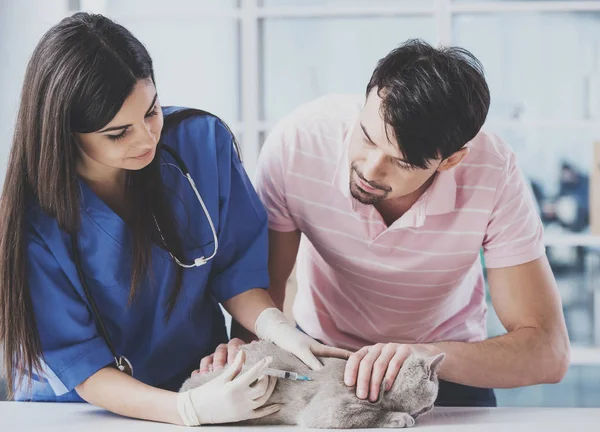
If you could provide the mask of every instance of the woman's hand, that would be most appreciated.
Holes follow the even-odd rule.
[[[292,324],[287,319],[279,309],[275,308],[267,308],[258,316],[255,326],[255,333],[261,339],[267,340],[272,342],[281,348],[295,355],[309,367],[314,370],[318,370],[323,366],[315,356],[343,358],[346,359],[353,353],[345,350],[321,344],[309,336],[299,330]]]
[[[177,394],[177,408],[183,422],[187,426],[197,426],[202,424],[227,423],[262,417],[275,413],[280,409],[280,405],[276,404],[264,407],[275,387],[276,379],[262,374],[273,359],[269,357],[260,361],[246,372],[241,373],[246,354],[240,350],[231,366],[231,367],[214,379],[202,386]]]
[[[239,338],[235,338],[230,340],[227,344],[222,344],[218,345],[214,353],[203,358],[200,363],[199,369],[192,372],[192,376],[198,373],[202,374],[223,369],[226,365],[231,364],[237,356],[240,346],[246,343]]]

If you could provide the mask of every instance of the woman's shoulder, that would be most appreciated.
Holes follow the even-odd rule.
[[[202,149],[205,151],[209,148],[214,148],[219,152],[223,146],[231,146],[234,137],[231,131],[224,121],[217,116],[209,112],[203,110],[192,108],[176,106],[163,106],[164,124],[162,138],[163,143],[170,146],[179,151],[186,152],[196,149]]]
[[[39,204],[33,200],[29,200],[26,208],[25,227],[24,227],[27,244],[35,243],[42,244],[47,244],[57,240],[56,239],[64,240],[66,234],[64,230],[60,228],[57,219],[50,215],[41,208]]]

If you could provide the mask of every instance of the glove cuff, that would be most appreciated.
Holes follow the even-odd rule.
[[[259,315],[255,323],[255,334],[261,339],[272,341],[271,336],[274,329],[282,325],[292,326],[292,325],[282,312],[276,308],[267,308]]]
[[[191,391],[186,391],[177,394],[177,406],[178,412],[185,426],[199,426],[200,422],[191,399]]]

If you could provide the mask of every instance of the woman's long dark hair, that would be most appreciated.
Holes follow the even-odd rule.
[[[154,79],[152,61],[145,47],[125,28],[100,15],[78,13],[63,20],[45,34],[34,51],[27,67],[9,161],[0,204],[0,344],[4,344],[4,358],[7,374],[9,396],[23,379],[40,370],[43,353],[33,311],[27,276],[27,231],[26,212],[31,205],[38,206],[42,211],[56,219],[61,229],[74,236],[78,233],[80,221],[80,192],[76,167],[79,149],[73,133],[86,133],[99,130],[113,119],[139,79]],[[166,202],[160,173],[159,156],[143,170],[127,172],[126,199],[132,204],[130,226],[132,234],[132,267],[130,301],[135,297],[136,290],[150,269],[152,243],[159,237],[153,215],[159,225],[165,240],[161,245],[180,257],[181,242]],[[167,317],[174,308],[181,286],[182,270],[179,266],[167,307]],[[165,127],[178,119],[166,118]]]

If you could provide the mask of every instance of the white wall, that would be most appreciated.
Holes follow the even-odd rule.
[[[3,183],[10,149],[23,78],[28,60],[34,48],[44,32],[63,18],[67,13],[67,0],[0,0],[0,146],[0,187]],[[0,377],[5,372],[0,356]]]
[[[239,122],[239,81],[238,76],[237,21],[231,17],[208,16],[217,4],[225,11],[234,11],[234,2],[230,0],[179,0],[175,1],[155,0],[105,0],[102,8],[90,4],[89,12],[100,12],[125,27],[146,46],[153,61],[159,98],[162,105],[177,105],[204,109],[220,117],[230,125]]]
[[[13,131],[24,74],[28,60],[34,48],[41,37],[51,26],[57,23],[68,13],[67,6],[67,0],[0,0],[0,145],[0,184],[4,182],[5,170],[8,156],[10,149]]]

